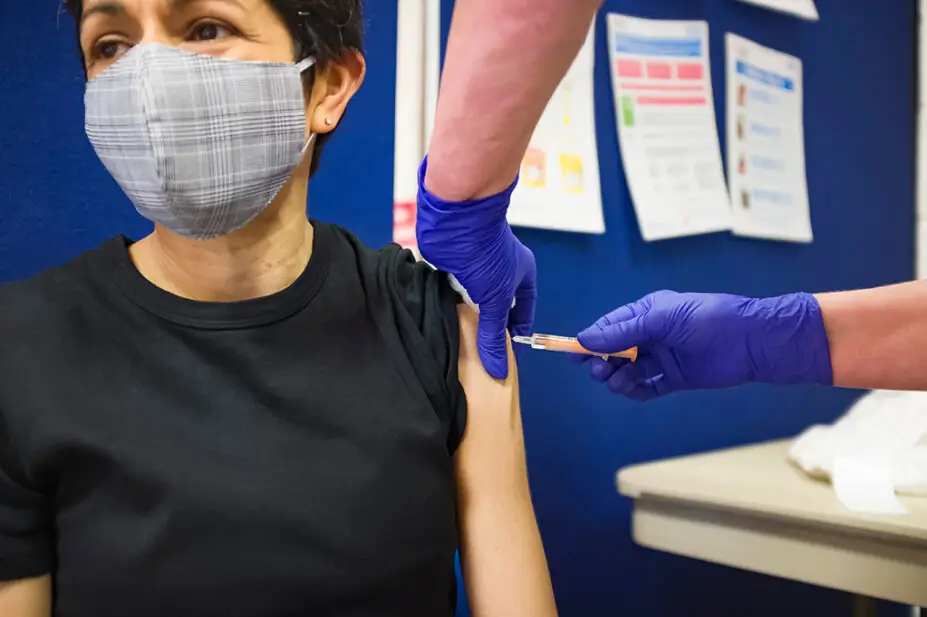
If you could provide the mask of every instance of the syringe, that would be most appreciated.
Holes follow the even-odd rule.
[[[534,349],[592,355],[604,358],[613,357],[624,358],[636,363],[638,355],[638,347],[610,354],[597,354],[582,347],[576,338],[559,336],[547,334],[534,334],[530,336],[517,336],[511,337],[514,343],[530,345]]]

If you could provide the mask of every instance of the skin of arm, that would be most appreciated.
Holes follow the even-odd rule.
[[[460,381],[466,392],[468,407],[467,427],[464,438],[455,456],[462,567],[471,612],[474,617],[556,617],[557,612],[545,554],[537,524],[529,490],[518,390],[517,374],[510,341],[508,347],[510,375],[505,381],[493,380],[482,368],[476,342],[478,315],[467,306],[459,309],[461,345],[459,364]]]
[[[449,201],[462,201],[494,195],[506,189],[514,180],[534,130],[547,104],[584,43],[601,0],[457,0],[450,30],[433,132],[429,151],[425,185],[432,194]]]
[[[829,339],[835,386],[868,389],[927,390],[927,287],[927,282],[918,281],[873,289],[817,295]]]
[[[18,581],[0,582],[0,614],[4,617],[51,617],[52,612],[52,585],[50,576]]]

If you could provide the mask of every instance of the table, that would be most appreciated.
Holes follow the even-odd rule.
[[[785,460],[790,441],[779,441],[633,466],[619,471],[617,478],[619,493],[634,499],[632,527],[634,540],[645,547],[764,574],[849,592],[856,595],[855,615],[875,614],[875,597],[914,606],[927,606],[927,498],[901,498],[911,514],[903,516],[877,516],[852,513],[842,506],[828,483],[812,480]]]

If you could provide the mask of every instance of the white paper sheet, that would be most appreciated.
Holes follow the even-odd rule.
[[[884,471],[875,466],[850,458],[842,458],[835,461],[832,482],[836,494],[841,503],[851,511],[865,514],[898,515],[908,514],[908,510],[896,496],[892,480]]]
[[[605,229],[602,205],[594,110],[594,23],[585,44],[545,110],[533,136],[521,168],[519,185],[513,194],[508,219],[510,225],[597,234],[604,233]]]
[[[647,241],[730,229],[730,206],[724,175],[714,110],[708,47],[708,24],[701,21],[666,21],[641,19],[610,13],[607,18],[611,69],[620,147],[625,173],[642,235]]]
[[[819,21],[819,14],[815,5],[814,0],[740,0],[746,3],[756,5],[773,10],[790,14],[812,21]]]
[[[877,471],[887,477],[887,481],[898,495],[917,496],[927,495],[927,392],[875,390],[868,392],[855,401],[844,415],[831,425],[814,425],[805,430],[794,440],[789,449],[788,459],[811,477],[822,480],[830,480],[835,474],[836,463],[843,458]]]
[[[726,36],[727,58],[727,148],[728,180],[733,216],[733,231],[738,235],[786,241],[811,242],[813,238],[810,216],[805,165],[802,64],[798,58],[773,50],[728,32]]]

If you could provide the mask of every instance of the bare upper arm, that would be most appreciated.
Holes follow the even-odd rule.
[[[477,480],[482,483],[503,481],[516,485],[510,488],[527,491],[527,478],[520,407],[518,403],[518,379],[510,347],[509,351],[511,371],[507,380],[497,380],[486,374],[478,354],[477,341],[478,316],[469,306],[461,306],[459,310],[460,334],[459,378],[466,394],[468,411],[466,429],[457,457],[458,473],[464,473],[464,480]],[[477,450],[488,457],[470,455]]]
[[[493,379],[484,370],[477,351],[477,315],[468,307],[460,307],[460,338],[459,377],[467,397],[468,416],[464,437],[455,457],[461,542],[461,559],[471,613],[476,617],[549,617],[557,615],[545,556],[530,496],[518,392],[517,372],[509,343],[510,370],[508,379],[501,381]]]
[[[50,576],[18,581],[0,582],[0,614],[4,617],[50,617],[52,608],[52,585]]]

